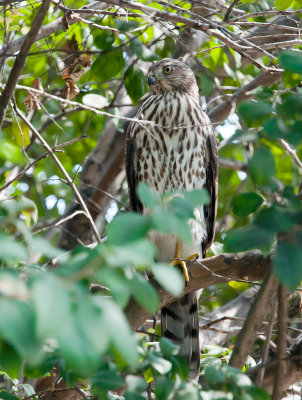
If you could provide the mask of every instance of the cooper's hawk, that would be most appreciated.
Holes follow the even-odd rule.
[[[144,182],[150,187],[161,193],[175,191],[181,189],[189,190],[202,188],[206,187],[210,195],[210,203],[195,209],[195,220],[190,222],[192,241],[190,245],[181,241],[177,235],[168,235],[155,232],[150,232],[150,238],[157,248],[157,261],[162,262],[169,262],[176,257],[184,259],[193,253],[200,252],[204,257],[214,238],[217,196],[217,151],[215,135],[209,119],[199,106],[199,100],[198,87],[192,70],[181,61],[167,58],[153,64],[149,71],[148,81],[153,93],[143,104],[135,117],[141,120],[154,121],[154,125],[134,122],[129,125],[126,140],[126,169],[131,207],[135,211],[144,213],[144,208],[137,196],[136,190],[139,183]],[[191,293],[181,297],[162,309],[162,334],[180,345],[180,353],[188,363],[191,378],[198,374],[200,361],[198,307],[198,293]]]

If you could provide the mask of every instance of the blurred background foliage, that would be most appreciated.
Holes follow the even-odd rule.
[[[118,180],[117,187],[101,213],[106,222],[101,227],[102,243],[91,249],[81,245],[67,253],[57,245],[74,194],[61,175],[57,166],[49,156],[36,161],[45,151],[28,127],[9,106],[0,134],[0,182],[2,187],[0,209],[0,258],[2,263],[0,282],[0,363],[4,380],[1,398],[8,399],[34,397],[34,388],[23,379],[41,378],[56,367],[68,385],[73,386],[80,380],[78,396],[89,387],[98,398],[144,399],[155,378],[154,395],[156,399],[251,399],[268,399],[263,389],[254,387],[247,376],[225,365],[230,348],[207,349],[203,357],[209,361],[207,365],[202,364],[203,386],[187,381],[187,367],[177,355],[178,348],[165,339],[157,340],[158,328],[148,328],[151,336],[132,334],[122,310],[132,296],[153,314],[160,304],[155,290],[142,275],[133,271],[133,263],[141,273],[150,269],[160,284],[176,295],[182,292],[183,282],[177,271],[155,262],[155,250],[147,240],[147,230],[178,231],[187,240],[187,220],[198,202],[193,194],[186,197],[186,210],[166,199],[160,199],[143,186],[140,195],[144,203],[152,200],[153,215],[146,217],[124,212],[127,208],[127,189],[124,177]],[[81,183],[81,172],[86,159],[93,164],[89,155],[106,129],[108,118],[103,111],[118,116],[139,103],[140,98],[148,92],[146,73],[151,63],[164,57],[174,57],[186,41],[184,24],[150,18],[147,13],[134,9],[127,15],[123,8],[108,4],[99,12],[69,24],[33,44],[14,93],[13,102],[23,112],[52,148],[71,142],[55,154],[77,185]],[[209,255],[260,248],[266,255],[274,251],[273,264],[276,275],[289,290],[295,290],[302,280],[302,209],[301,204],[302,102],[301,89],[302,63],[301,46],[292,44],[293,50],[274,51],[274,59],[262,54],[257,56],[263,65],[285,69],[282,80],[267,87],[260,86],[251,91],[230,116],[216,124],[220,159],[232,161],[230,168],[221,163],[219,174],[219,197],[216,239]],[[259,68],[252,63],[244,63],[240,54],[214,37],[204,35],[195,47],[189,43],[183,54],[196,73],[203,107],[209,112],[259,75]],[[1,40],[4,46],[28,33],[41,3],[11,1],[1,6]],[[207,288],[201,298],[202,315],[220,308],[249,288],[251,284],[231,282]],[[298,10],[301,2],[284,0],[253,2],[243,0],[236,4],[237,15],[258,13],[247,19],[252,24],[270,22],[269,10]],[[157,2],[139,1],[143,5],[192,19],[192,2]],[[78,10],[88,2],[66,0],[58,5],[53,3],[43,25],[62,19],[66,9]],[[5,85],[15,58],[13,54],[1,58],[1,86]],[[34,87],[37,78],[39,87],[55,97],[39,96],[35,106],[24,87]],[[250,25],[230,24],[220,28],[226,33],[249,34]],[[226,11],[216,10],[205,17],[221,24]],[[116,131],[124,135],[122,121],[117,118],[112,120]],[[89,284],[101,284],[101,289],[91,295]],[[18,179],[14,177],[31,163],[31,167]],[[213,367],[222,358],[224,367],[218,370]],[[108,392],[122,388],[123,394]],[[200,203],[207,200],[200,194]],[[300,23],[300,13],[294,17]],[[94,107],[102,110],[96,115]]]

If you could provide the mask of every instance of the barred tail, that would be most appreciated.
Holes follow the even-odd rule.
[[[161,310],[162,335],[172,340],[172,341],[180,346],[180,350],[179,354],[185,359],[189,367],[189,377],[192,379],[198,375],[200,367],[200,357],[199,334],[198,303],[198,292],[194,292],[188,294],[173,302]]]

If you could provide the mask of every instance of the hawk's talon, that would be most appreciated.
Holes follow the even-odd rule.
[[[189,278],[188,271],[186,264],[186,262],[182,260],[178,259],[174,259],[170,264],[172,266],[179,266],[183,269],[182,270],[184,277],[185,282],[189,282]]]
[[[190,261],[198,259],[200,256],[199,252],[194,253],[183,260],[181,258],[181,250],[180,252],[181,243],[179,239],[176,242],[175,252],[175,256],[173,260],[171,261],[170,265],[173,266],[181,266],[184,277],[186,283],[189,282],[189,276],[187,266],[187,262]]]
[[[191,255],[185,258],[185,261],[196,261],[200,256],[201,255],[197,252],[195,253],[194,253]]]

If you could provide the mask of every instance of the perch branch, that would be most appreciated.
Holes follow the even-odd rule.
[[[251,251],[235,254],[223,254],[198,261],[192,262],[189,268],[189,274],[190,280],[184,290],[184,293],[195,291],[218,283],[241,279],[256,281],[262,279],[270,265],[271,261],[270,256],[266,257],[258,250]],[[137,329],[150,317],[150,313],[140,306],[135,300],[131,299],[125,310],[126,315],[133,330]],[[152,283],[158,292],[161,308],[175,299],[175,297],[163,289],[152,279]]]

